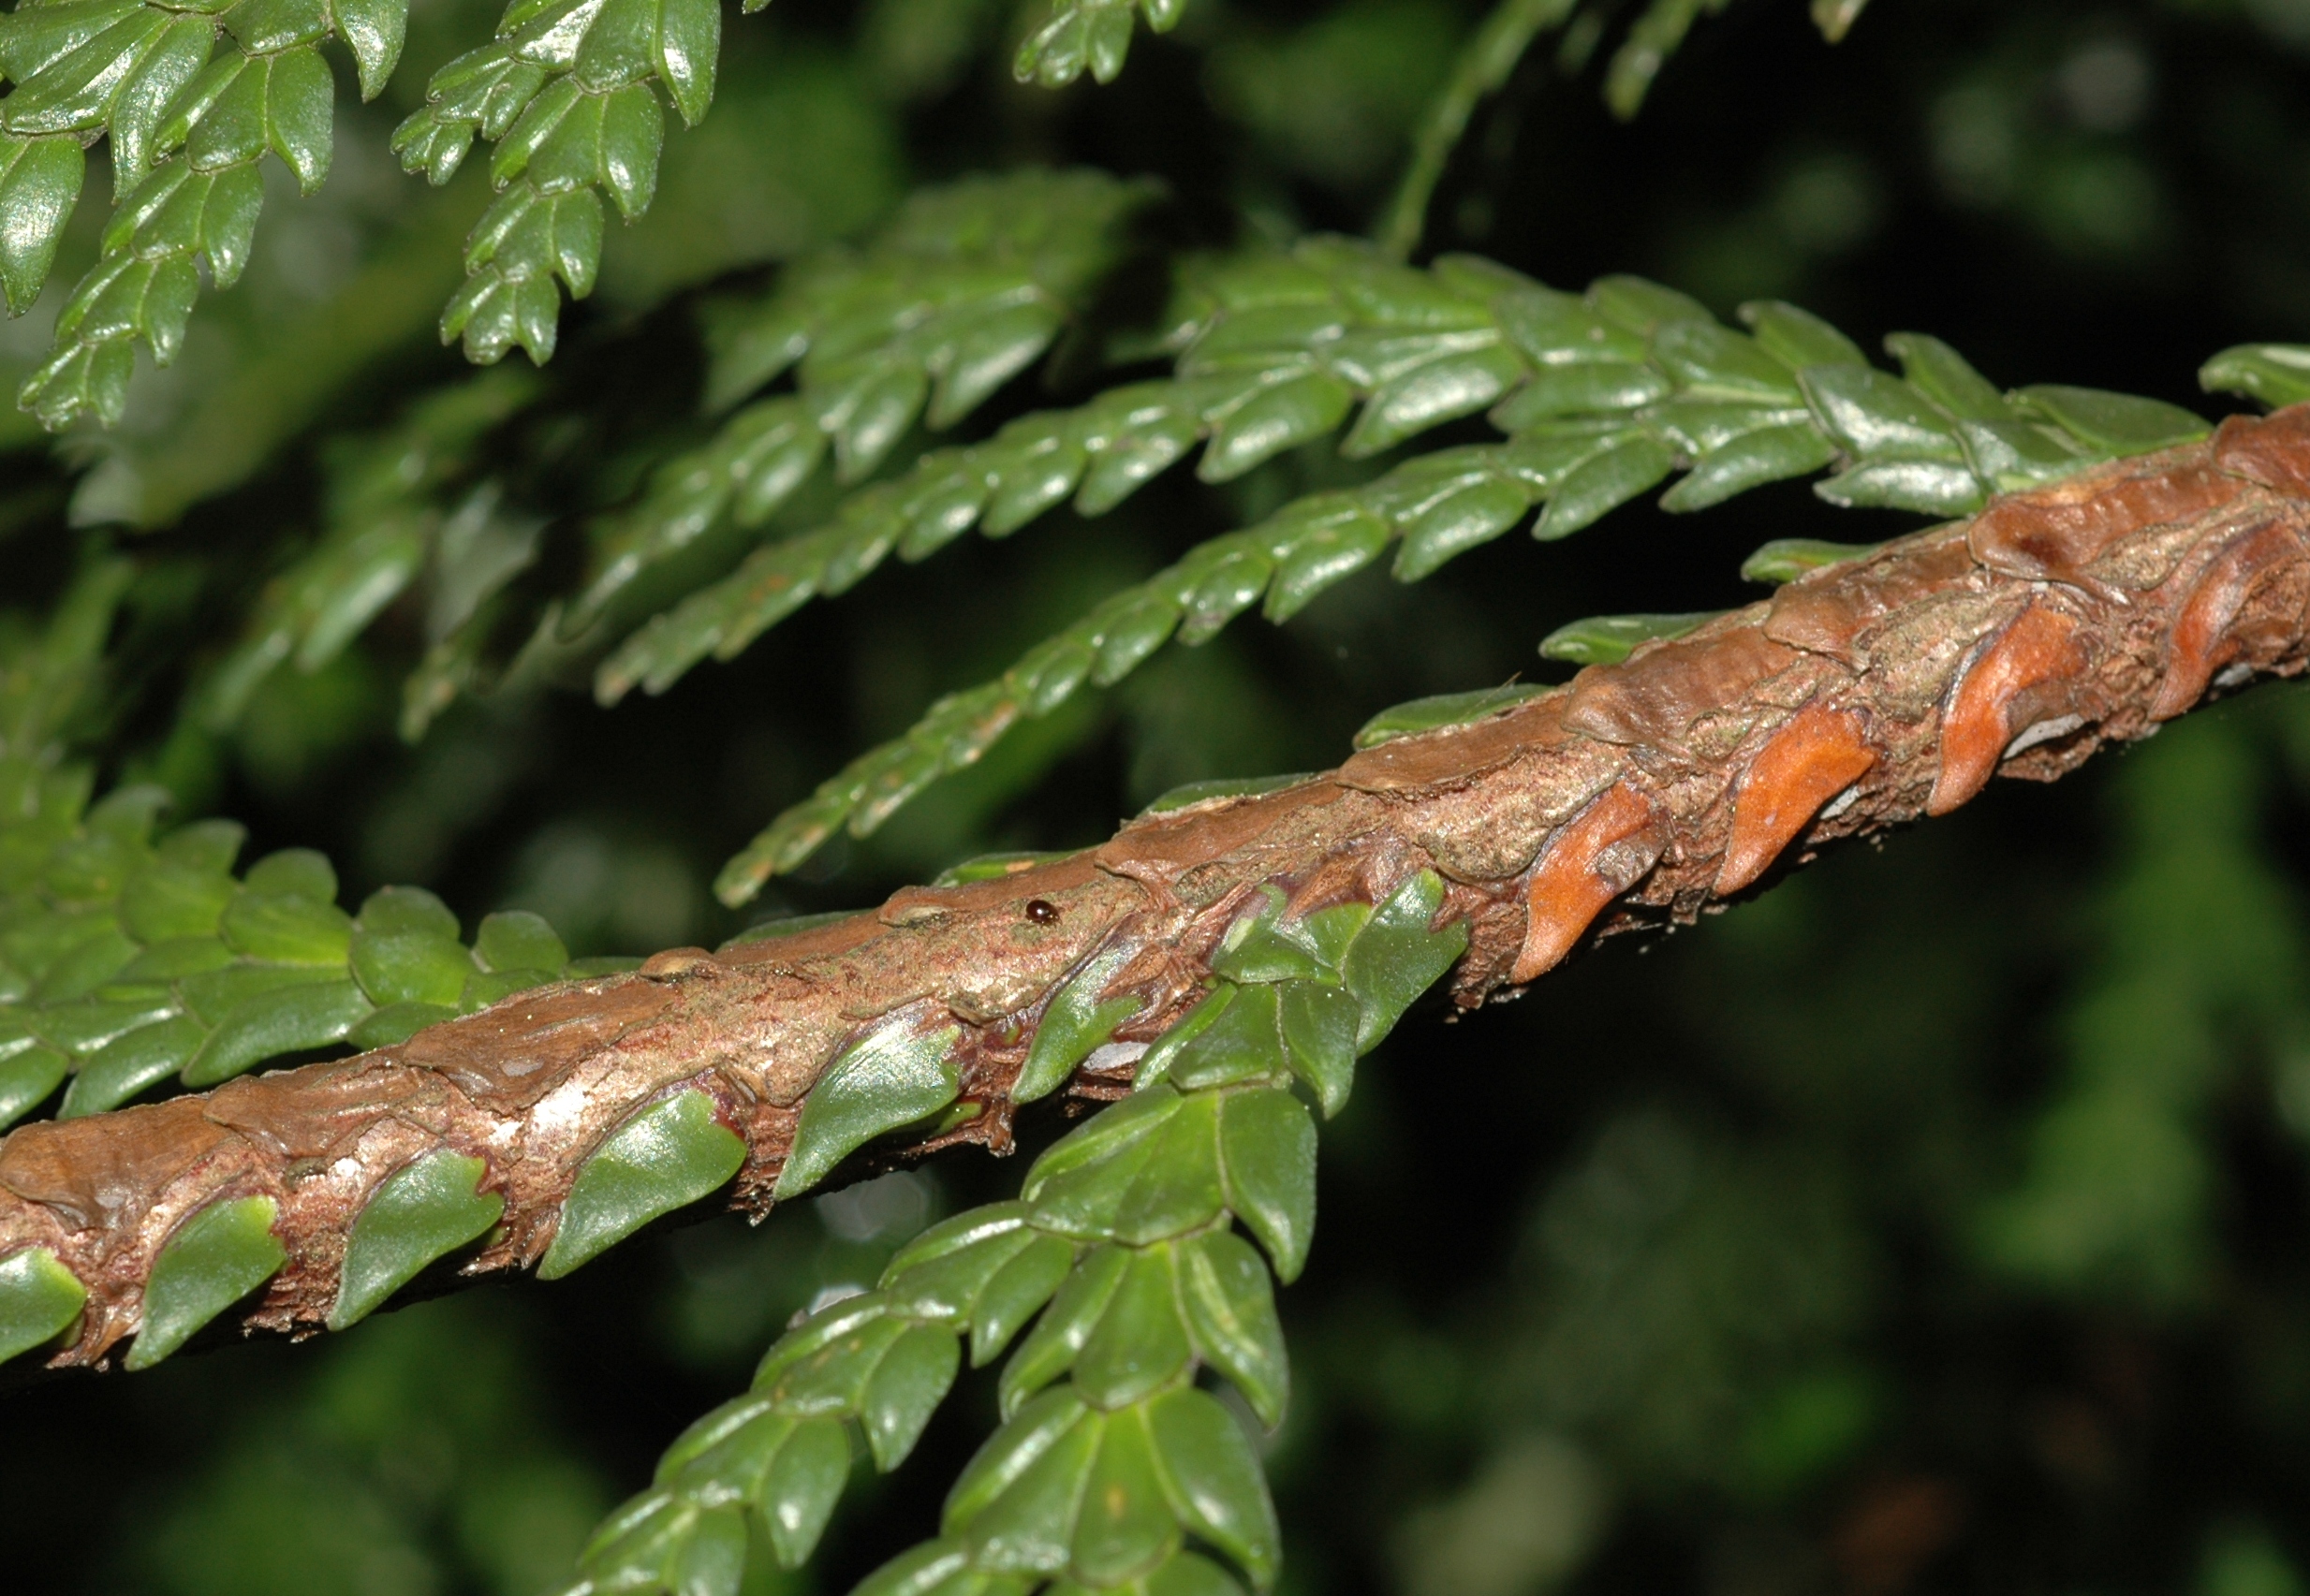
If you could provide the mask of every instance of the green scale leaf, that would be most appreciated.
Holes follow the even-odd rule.
[[[1214,1230],[1179,1245],[1177,1252],[1179,1299],[1199,1356],[1234,1383],[1262,1422],[1272,1428],[1281,1425],[1288,1401],[1288,1363],[1267,1265],[1252,1247],[1230,1230]]]
[[[24,1037],[0,1059],[0,1127],[9,1123],[44,1103],[64,1080],[71,1065],[67,1054]]]
[[[1167,1498],[1164,1470],[1142,1410],[1115,1413],[1108,1422],[1089,1474],[1069,1552],[1069,1573],[1083,1583],[1099,1588],[1111,1587],[1148,1574],[1179,1552],[1183,1539],[1178,1517]]]
[[[0,1364],[46,1345],[65,1335],[79,1321],[87,1292],[78,1279],[46,1248],[31,1248],[0,1261]]]
[[[287,1260],[286,1251],[272,1231],[278,1206],[272,1197],[254,1196],[212,1203],[179,1224],[158,1252],[144,1286],[141,1325],[124,1363],[131,1371],[154,1366],[170,1354],[201,1327],[271,1279]]]
[[[1062,1387],[1043,1395],[1018,1412],[993,1436],[957,1479],[942,1514],[942,1533],[962,1539],[975,1567],[993,1573],[1056,1574],[1068,1565],[1075,1519],[1107,1421],[1069,1388]]]
[[[905,1330],[884,1353],[861,1395],[861,1423],[876,1467],[888,1472],[908,1457],[937,1406],[949,1389],[959,1367],[961,1352],[957,1338],[946,1329],[934,1325],[916,1325]]]
[[[1219,1101],[1220,1169],[1227,1204],[1266,1249],[1278,1279],[1288,1284],[1302,1269],[1313,1236],[1316,1198],[1316,1129],[1305,1108],[1287,1091],[1257,1089],[1223,1094]]]
[[[810,1189],[851,1152],[877,1135],[933,1115],[954,1102],[960,1089],[959,1066],[949,1057],[960,1027],[924,1030],[912,1015],[903,1015],[877,1027],[835,1058],[810,1091],[773,1194],[782,1199]]]
[[[2227,392],[2249,397],[2274,410],[2310,398],[2310,346],[2271,344],[2237,345],[2220,352],[2206,362],[2199,372],[2200,386],[2208,392]]]
[[[1779,539],[1761,546],[1744,561],[1739,572],[1744,580],[1778,586],[1820,568],[1864,557],[1881,546],[1873,544],[1844,544],[1810,539]]]
[[[287,1053],[326,1047],[342,1041],[374,1011],[370,1001],[350,979],[331,978],[278,987],[251,996],[227,1012],[183,1069],[184,1084],[197,1089],[216,1085],[266,1060]]]
[[[197,1055],[210,1032],[192,1015],[180,1015],[131,1032],[105,1045],[83,1062],[74,1076],[57,1113],[59,1118],[73,1118],[113,1108],[180,1072]]]
[[[1007,1418],[1018,1413],[1034,1395],[1067,1372],[1104,1314],[1132,1264],[1129,1250],[1110,1245],[1096,1247],[1081,1257],[1003,1370],[997,1390],[1001,1410]]]
[[[1014,1103],[1033,1102],[1062,1086],[1086,1059],[1143,1006],[1140,999],[1128,993],[1101,1001],[1105,988],[1129,960],[1129,947],[1120,944],[1095,953],[1057,988],[1045,1006],[1027,1057],[1009,1092]]]
[[[1551,690],[1539,684],[1512,684],[1425,697],[1390,708],[1370,718],[1355,735],[1354,747],[1364,750],[1404,737],[1471,723],[1508,710]]]
[[[1082,1239],[1155,1240],[1208,1222],[1220,1208],[1215,1136],[1216,1096],[1211,1093],[1181,1094],[1167,1082],[1157,1082],[1108,1108],[1048,1150],[1030,1172],[1023,1193],[1035,1223],[1057,1234]]]
[[[1022,44],[1012,66],[1016,80],[1057,88],[1074,81],[1087,68],[1098,83],[1111,82],[1120,73],[1126,59],[1137,13],[1143,13],[1151,30],[1161,34],[1175,26],[1185,9],[1185,0],[1055,0],[1052,16]]]
[[[1685,636],[1723,611],[1691,613],[1619,615],[1588,618],[1562,626],[1542,640],[1538,651],[1543,657],[1583,665],[1614,664],[1626,659],[1641,643]]]
[[[1192,1372],[1196,1347],[1183,1318],[1171,1245],[1159,1244],[1130,1251],[1112,1294],[1078,1352],[1069,1369],[1073,1389],[1094,1407],[1111,1412],[1139,1401]]]
[[[1229,1557],[1248,1577],[1256,1590],[1273,1586],[1281,1566],[1280,1532],[1265,1482],[1249,1441],[1231,1414],[1209,1395],[1189,1385],[1166,1392],[1146,1404],[1143,1418],[1167,1496],[1179,1521],[1187,1531]]]
[[[485,1161],[443,1149],[424,1155],[388,1177],[358,1214],[347,1240],[339,1291],[326,1321],[331,1330],[342,1330],[366,1317],[428,1265],[491,1230],[504,1214],[503,1195],[478,1189],[488,1170]]]
[[[552,1239],[537,1270],[539,1279],[553,1280],[567,1274],[651,1221],[704,1197],[728,1181],[745,1160],[745,1143],[719,1121],[714,1099],[691,1087],[638,1112],[608,1135],[580,1166]]]
[[[780,1567],[793,1569],[804,1563],[821,1537],[851,1468],[850,1442],[841,1422],[831,1418],[799,1423],[766,1474],[760,1495],[774,1556]]]

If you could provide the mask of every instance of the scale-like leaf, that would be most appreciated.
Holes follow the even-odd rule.
[[[745,1158],[745,1142],[720,1122],[713,1098],[692,1087],[639,1112],[611,1132],[580,1166],[550,1247],[537,1267],[538,1277],[551,1280],[570,1272],[650,1221],[704,1197],[729,1180]]]

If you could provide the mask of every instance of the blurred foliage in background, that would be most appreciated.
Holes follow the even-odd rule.
[[[1698,930],[1588,958],[1508,1009],[1400,1030],[1324,1144],[1324,1235],[1285,1307],[1299,1398],[1270,1451],[1297,1593],[2150,1591],[2280,1596],[2310,1591],[2310,696],[2282,686],[2195,717],[2051,790],[2004,783],[1957,817],[1828,863]],[[436,65],[488,37],[488,8],[425,0],[384,98],[341,116],[332,179],[316,197],[272,196],[246,276],[202,300],[175,364],[139,372],[119,427],[48,438],[24,416],[0,424],[0,603],[37,611],[99,545],[138,558],[102,724],[87,729],[110,779],[156,778],[181,804],[338,859],[352,899],[387,881],[425,884],[461,911],[541,910],[582,956],[719,940],[744,923],[711,897],[713,871],[771,812],[1120,583],[1349,470],[1318,446],[1215,489],[1167,478],[1096,522],[1065,514],[802,611],[736,661],[600,711],[552,669],[449,706],[405,743],[401,681],[442,630],[413,599],[318,667],[265,674],[237,719],[176,712],[241,634],[255,593],[358,492],[360,461],[463,363],[433,337],[485,179],[432,189],[396,173],[385,139]],[[2196,362],[2238,339],[2310,336],[2310,5],[2301,0],[1879,0],[1832,51],[1792,0],[1742,0],[1699,25],[1626,124],[1597,92],[1628,7],[1587,12],[1478,112],[1438,190],[1425,248],[1475,248],[1555,285],[1642,271],[1727,311],[1762,295],[1802,301],[1869,343],[1893,327],[1930,328],[2003,382],[2053,377],[2191,403]],[[722,1219],[622,1249],[580,1276],[406,1308],[320,1346],[253,1345],[124,1378],[36,1387],[0,1406],[8,1590],[205,1596],[534,1596],[564,1582],[587,1530],[801,1307],[853,1284],[938,1213],[1008,1192],[1008,1174],[969,1157],[784,1209],[759,1231]],[[566,588],[584,518],[701,436],[699,306],[876,224],[916,185],[1025,164],[1094,165],[1164,185],[1151,226],[1185,246],[1366,227],[1384,203],[1420,110],[1480,14],[1459,0],[1199,0],[1111,85],[1019,86],[1009,62],[1040,16],[994,0],[783,0],[728,27],[717,107],[696,130],[672,130],[652,213],[609,233],[596,295],[564,310],[559,355],[449,448],[468,543]],[[1281,628],[1241,628],[1050,718],[868,840],[838,842],[764,899],[773,913],[848,907],[987,848],[1080,846],[1176,782],[1324,766],[1380,705],[1531,673],[1531,639],[1578,615],[1740,603],[1737,558],[1768,537],[1886,535],[1909,524],[1781,486],[1695,520],[1641,511],[1572,544],[1494,543],[1413,589],[1366,572]],[[817,1567],[749,1589],[836,1590],[930,1529],[934,1500],[993,1411],[975,1381],[901,1472],[853,1493]],[[104,207],[84,200],[46,297],[0,336],[9,388],[42,358],[64,289],[96,255]],[[1009,391],[969,424],[981,436],[1037,398]]]

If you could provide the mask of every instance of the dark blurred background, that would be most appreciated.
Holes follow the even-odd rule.
[[[2310,1014],[2302,897],[2310,862],[2310,696],[2279,685],[2200,713],[2051,789],[2003,782],[1957,817],[1837,857],[1688,932],[1604,947],[1509,1005],[1450,1023],[1423,1009],[1371,1061],[1324,1147],[1321,1230],[1307,1277],[1285,1296],[1296,1400],[1269,1449],[1297,1596],[1946,1591],[2296,1596],[2310,1589]],[[1349,469],[1316,447],[1219,491],[1169,479],[1096,522],[1057,514],[1000,545],[973,538],[796,616],[738,660],[605,713],[578,692],[521,691],[459,706],[411,748],[392,729],[418,629],[395,617],[321,673],[276,672],[229,737],[176,725],[187,661],[214,656],[291,530],[316,525],[331,449],[457,369],[429,329],[481,175],[433,196],[392,169],[383,139],[436,63],[488,36],[490,7],[429,0],[387,103],[341,119],[336,174],[320,198],[272,207],[243,286],[203,301],[180,367],[141,376],[124,429],[50,447],[13,421],[0,466],[0,602],[38,604],[90,538],[117,537],[141,557],[107,769],[163,776],[187,805],[337,858],[351,900],[387,881],[431,886],[468,918],[508,905],[545,912],[582,955],[715,941],[764,914],[858,906],[978,850],[1082,845],[1176,782],[1330,765],[1364,717],[1396,699],[1546,673],[1534,642],[1578,615],[1743,603],[1739,557],[1772,536],[1891,536],[1906,519],[1830,509],[1792,484],[1685,520],[1637,507],[1561,546],[1506,538],[1406,590],[1370,569],[1279,630],[1250,622],[1051,718],[863,843],[840,843],[742,916],[709,897],[714,869],[778,807],[1116,584]],[[1604,8],[1596,51],[1545,42],[1473,124],[1435,201],[1429,249],[1477,249],[1559,286],[1639,271],[1729,311],[1754,296],[1797,300],[1868,343],[1906,327],[1946,337],[1998,382],[2075,381],[2198,404],[2196,364],[2229,342],[2310,337],[2310,0],[1876,0],[1841,47],[1824,45],[1798,0],[1737,0],[1698,25],[1631,125],[1599,104],[1599,71],[1629,13]],[[735,1389],[790,1312],[872,1275],[897,1242],[945,1210],[1008,1193],[1023,1167],[968,1155],[782,1211],[758,1230],[728,1218],[650,1237],[551,1286],[525,1281],[402,1310],[321,1343],[245,1345],[141,1374],[57,1381],[0,1401],[0,1589],[46,1596],[536,1596],[566,1580],[576,1545],[688,1420]],[[913,184],[1025,163],[1089,163],[1164,180],[1163,240],[1203,246],[1369,224],[1401,163],[1407,127],[1480,12],[1459,0],[1194,0],[1177,34],[1140,39],[1120,82],[1050,93],[1011,83],[1008,54],[1031,16],[997,0],[783,0],[728,27],[721,100],[700,131],[674,135],[655,212],[612,237],[598,296],[570,314],[544,401],[495,443],[509,500],[560,530],[696,429],[697,300],[871,225]],[[854,1491],[812,1571],[753,1571],[750,1590],[833,1592],[933,1528],[939,1494],[993,1415],[992,1374],[961,1392],[900,1473]],[[0,346],[14,371],[44,348],[56,289]],[[973,421],[975,432],[1051,396],[1026,384]],[[222,432],[265,445],[220,461]]]

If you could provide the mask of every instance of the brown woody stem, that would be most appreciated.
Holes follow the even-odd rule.
[[[903,890],[875,913],[714,955],[662,953],[634,974],[545,988],[363,1056],[236,1081],[208,1094],[17,1130],[0,1143],[0,1259],[31,1245],[50,1248],[89,1290],[81,1333],[52,1364],[94,1364],[139,1327],[142,1286],[158,1249],[184,1216],[224,1197],[272,1196],[288,1262],[243,1318],[251,1328],[311,1329],[329,1312],[351,1221],[385,1179],[420,1153],[444,1148],[484,1160],[506,1219],[464,1273],[529,1266],[546,1251],[579,1164],[611,1127],[682,1085],[702,1088],[749,1149],[731,1205],[765,1208],[808,1091],[828,1062],[866,1025],[911,1007],[940,1026],[959,1022],[962,1093],[984,1112],[912,1151],[964,1139],[1008,1148],[1011,1085],[1052,991],[1096,952],[1125,951],[1109,991],[1144,1000],[1123,1040],[1159,1035],[1199,993],[1218,937],[1262,885],[1280,886],[1294,915],[1349,900],[1376,902],[1412,872],[1433,867],[1450,884],[1438,922],[1467,921],[1473,940],[1452,980],[1463,1007],[1540,974],[1584,940],[1678,920],[1832,842],[1945,812],[1974,796],[1994,772],[2051,781],[2111,740],[2140,738],[2214,692],[2303,668],[2310,572],[2310,405],[2259,420],[2233,417],[2210,442],[2105,466],[1797,580],[1763,601],[1487,719],[1378,745],[1331,772],[1262,798],[1217,800],[1131,824],[1096,850],[965,887]],[[1075,1091],[1111,1097],[1127,1076],[1085,1066]]]

